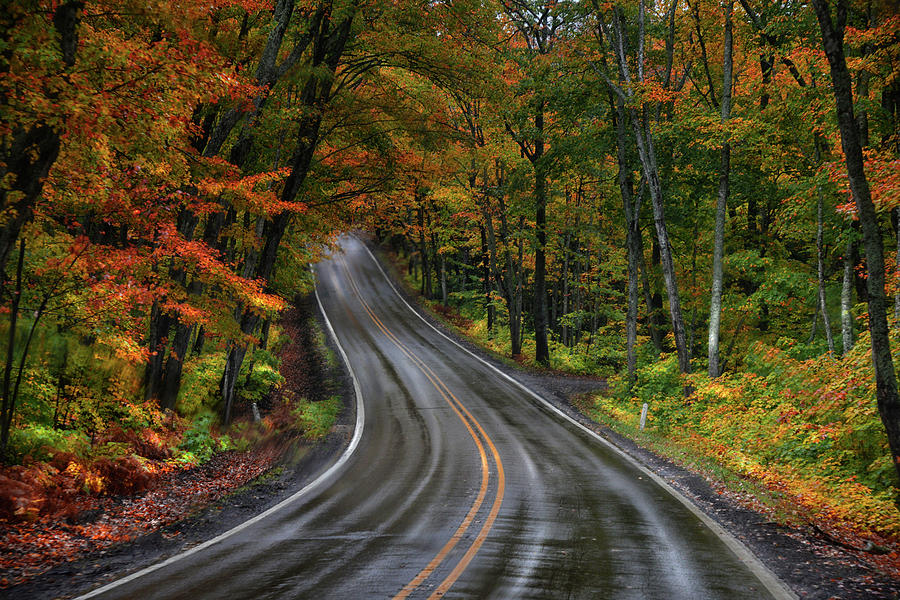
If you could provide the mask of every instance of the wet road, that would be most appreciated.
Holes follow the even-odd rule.
[[[568,422],[519,387],[430,328],[398,296],[365,248],[356,239],[344,238],[344,252],[316,266],[322,304],[356,376],[364,405],[364,424],[351,452],[313,487],[275,511],[212,545],[97,594],[104,598],[338,598],[564,598],[755,599],[780,596],[777,582],[732,540],[725,540],[647,473],[590,434]]]

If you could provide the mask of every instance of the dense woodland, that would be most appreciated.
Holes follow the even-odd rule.
[[[215,420],[223,428],[281,382],[272,346],[279,312],[313,285],[308,264],[317,260],[337,232],[370,230],[404,265],[410,283],[468,334],[500,353],[538,366],[609,377],[610,393],[589,403],[585,410],[627,429],[648,401],[651,431],[695,449],[815,515],[888,535],[900,533],[896,508],[900,446],[900,400],[891,349],[900,343],[900,7],[895,0],[679,0],[614,2],[502,0],[219,0],[177,3],[164,0],[9,1],[0,15],[0,277],[2,356],[0,452],[19,474],[62,451],[89,472],[92,459],[124,460],[143,446],[182,444],[173,461]]]

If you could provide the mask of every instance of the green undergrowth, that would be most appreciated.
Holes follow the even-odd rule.
[[[285,389],[284,369],[304,369],[302,358],[291,365],[283,364],[279,354],[288,339],[284,329],[272,324],[266,349],[252,348],[247,355],[236,385],[235,420],[227,427],[218,422],[221,409],[219,386],[225,353],[213,345],[185,360],[181,390],[174,411],[162,411],[154,399],[143,400],[141,366],[94,349],[93,353],[77,341],[60,336],[37,345],[35,362],[23,378],[23,401],[12,429],[6,466],[0,466],[0,519],[29,520],[76,511],[78,495],[130,494],[149,489],[161,475],[204,463],[222,451],[244,452],[300,433],[307,442],[319,441],[333,428],[342,405],[334,382],[324,382],[323,400],[313,402]],[[309,350],[318,353],[331,370],[338,361],[327,345],[324,334],[310,317],[307,324],[313,331]],[[257,402],[263,419],[254,421],[251,405]]]
[[[329,433],[336,423],[342,404],[339,396],[335,395],[316,402],[311,402],[305,399],[298,401],[292,412],[297,426],[303,433],[304,437],[311,440],[319,440],[323,438]]]
[[[624,330],[621,323],[614,322],[598,328],[596,332],[572,345],[565,345],[554,339],[548,340],[550,351],[550,365],[541,365],[535,361],[535,342],[533,332],[523,327],[523,335],[521,353],[513,358],[509,329],[505,324],[508,319],[503,302],[494,303],[497,315],[494,325],[489,330],[480,294],[453,292],[448,295],[448,306],[443,305],[439,300],[427,299],[420,295],[421,278],[407,271],[401,278],[402,284],[432,316],[451,329],[466,337],[504,363],[515,368],[523,367],[539,371],[557,371],[568,374],[597,377],[613,375],[623,364],[625,359]],[[399,259],[391,257],[396,268]]]
[[[783,341],[777,347],[755,343],[744,358],[744,371],[726,374],[713,381],[701,373],[682,378],[673,355],[639,369],[634,387],[629,391],[621,377],[610,378],[610,393],[595,396],[585,407],[588,415],[659,453],[708,474],[738,493],[749,494],[780,522],[827,524],[862,534],[872,533],[895,538],[900,534],[897,480],[876,402],[867,341],[863,338],[846,358],[839,360],[829,355],[803,359],[794,356],[791,342]],[[649,408],[645,431],[638,431],[642,404]],[[695,390],[687,401],[681,393],[686,383]]]

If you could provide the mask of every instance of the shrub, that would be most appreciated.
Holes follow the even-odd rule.
[[[274,388],[283,384],[285,380],[278,370],[281,361],[273,354],[266,350],[256,350],[249,361],[245,360],[236,388],[236,393],[242,398],[250,402],[259,402],[271,393]]]
[[[183,380],[179,393],[176,409],[179,415],[188,418],[192,418],[204,411],[212,410],[217,401],[218,387],[224,365],[224,356],[220,353],[213,353],[199,356],[185,362]]]
[[[206,413],[195,418],[190,429],[185,432],[180,445],[178,448],[191,454],[196,460],[196,462],[205,462],[210,459],[215,452],[219,449],[219,445],[215,437],[211,432],[211,426],[213,422],[213,415]]]
[[[10,435],[9,450],[11,455],[16,462],[20,462],[27,456],[34,460],[45,461],[51,459],[57,452],[65,452],[77,454],[84,454],[89,446],[89,438],[82,432],[78,431],[58,430],[42,425],[27,425],[23,428],[11,430]]]
[[[341,407],[340,399],[337,395],[314,403],[304,399],[293,409],[292,413],[296,419],[297,427],[301,429],[306,437],[315,440],[321,439],[331,431]]]
[[[782,340],[776,346],[754,343],[744,360],[746,370],[712,379],[697,373],[686,378],[696,392],[689,401],[681,397],[681,379],[673,355],[638,369],[636,383],[629,395],[619,377],[611,380],[612,396],[596,398],[596,406],[604,413],[631,427],[636,426],[641,402],[648,402],[650,410],[648,433],[660,435],[684,447],[694,455],[714,460],[736,473],[753,480],[784,496],[792,511],[806,519],[817,518],[887,534],[900,534],[900,517],[894,507],[897,481],[875,400],[872,365],[863,339],[849,356],[841,361],[827,355],[801,361],[807,350]]]

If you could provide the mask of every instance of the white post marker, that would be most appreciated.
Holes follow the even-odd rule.
[[[643,403],[642,408],[640,419],[640,431],[644,430],[648,411],[648,403]]]

